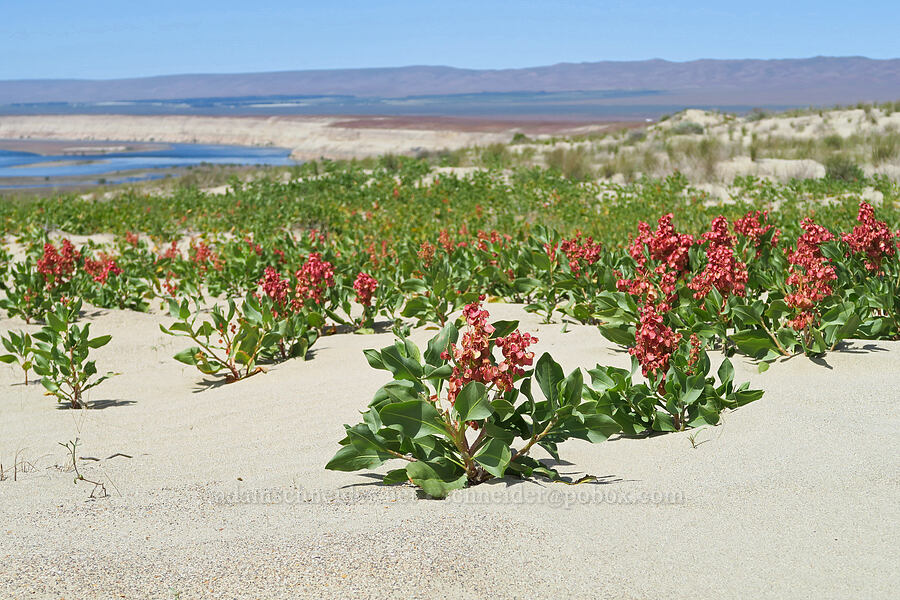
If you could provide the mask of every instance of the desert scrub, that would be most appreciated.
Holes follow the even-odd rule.
[[[583,380],[580,368],[565,376],[561,367],[545,353],[529,371],[535,355],[529,348],[539,340],[517,330],[517,322],[488,323],[488,314],[477,301],[464,307],[466,328],[460,341],[457,327],[450,323],[429,341],[425,353],[405,337],[380,351],[366,350],[366,357],[371,367],[390,371],[394,379],[379,389],[363,416],[363,423],[346,427],[346,437],[339,442],[342,447],[325,467],[332,470],[351,471],[374,468],[393,458],[405,461],[406,467],[390,471],[384,478],[384,484],[413,483],[431,497],[443,498],[453,490],[507,475],[530,477],[536,474],[559,480],[560,475],[527,455],[534,446],[540,446],[557,458],[557,445],[570,437],[600,443],[622,428],[611,416],[599,412],[596,401],[582,401]],[[536,383],[541,395],[536,398],[531,382]]]
[[[95,361],[88,360],[90,351],[106,345],[111,339],[111,335],[106,335],[90,338],[90,323],[79,326],[75,324],[82,307],[82,301],[77,298],[66,303],[60,302],[46,315],[47,324],[38,333],[34,334],[35,345],[33,349],[34,359],[34,371],[43,378],[41,382],[49,395],[56,397],[59,402],[68,402],[72,408],[87,407],[83,397],[86,391],[95,387],[114,374],[110,372],[98,377]]]

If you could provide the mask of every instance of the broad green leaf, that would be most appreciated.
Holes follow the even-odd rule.
[[[536,365],[534,372],[535,377],[545,397],[553,406],[557,406],[559,385],[564,379],[564,374],[561,366],[553,360],[549,353],[544,353],[539,359]]]
[[[372,368],[382,370],[388,370],[383,361],[381,357],[381,353],[379,351],[372,349],[366,349],[362,351],[368,363]]]
[[[440,415],[433,405],[423,400],[414,400],[403,402],[397,402],[386,405],[380,409],[379,415],[384,425],[390,427],[399,428],[405,435],[414,439],[430,435],[446,436],[446,431],[441,423]]]
[[[440,355],[449,348],[450,344],[455,344],[458,338],[458,331],[454,324],[446,324],[441,331],[428,342],[425,354],[425,360],[427,364],[436,367],[443,364],[444,362]]]
[[[734,374],[734,370],[733,366],[731,362],[728,358],[725,358],[718,369],[717,374],[721,384],[726,384],[733,381]]]
[[[561,390],[560,404],[564,405],[573,406],[580,404],[582,398],[583,388],[583,376],[580,368],[573,370],[565,380],[562,385]]]
[[[744,330],[734,333],[731,337],[732,340],[742,352],[753,358],[760,358],[776,347],[774,341],[770,338],[768,334],[760,330]]]
[[[88,346],[95,349],[101,347],[108,343],[111,339],[112,335],[102,335],[104,336],[99,336],[88,341]]]
[[[382,485],[395,485],[408,482],[409,478],[406,469],[395,469],[388,472],[384,477],[382,481]]]
[[[488,398],[485,385],[480,382],[469,382],[463,388],[458,395],[455,401],[454,408],[458,415],[461,421],[465,421],[485,419],[491,415],[493,411]]]
[[[429,496],[440,499],[445,498],[453,489],[461,489],[465,487],[467,480],[465,473],[450,473],[443,469],[436,469],[434,465],[421,461],[408,463],[406,470],[408,477]]]
[[[198,347],[190,347],[176,354],[173,358],[178,361],[190,365],[197,365],[197,359],[196,357],[200,350]]]
[[[503,477],[512,455],[509,446],[504,442],[499,439],[494,438],[487,442],[477,453],[473,459],[484,468],[487,472],[496,477]]]
[[[367,449],[360,449],[353,445],[346,445],[341,448],[330,461],[326,464],[325,468],[329,470],[346,471],[353,471],[380,466],[386,460],[380,452],[373,448]]]

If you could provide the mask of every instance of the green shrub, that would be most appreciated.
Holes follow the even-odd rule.
[[[825,161],[826,174],[825,178],[834,180],[851,182],[866,179],[862,169],[847,156],[838,154],[830,157]]]
[[[674,135],[703,134],[705,130],[703,126],[694,122],[687,121],[678,124],[671,130]]]

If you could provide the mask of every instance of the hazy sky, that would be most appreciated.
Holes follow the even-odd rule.
[[[0,79],[31,78],[108,78],[179,73],[240,72],[422,64],[480,68],[522,67],[567,62],[661,58],[680,61],[701,58],[767,58],[862,55],[877,58],[900,57],[900,1],[754,0],[748,2],[708,1],[533,1],[449,0],[389,1],[220,0],[214,1],[0,0]]]

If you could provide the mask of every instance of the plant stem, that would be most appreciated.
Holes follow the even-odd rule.
[[[510,460],[510,462],[514,462],[514,461],[528,452],[532,446],[548,434],[558,421],[558,416],[554,416],[540,434],[533,435],[529,442],[523,448],[516,452]]]

